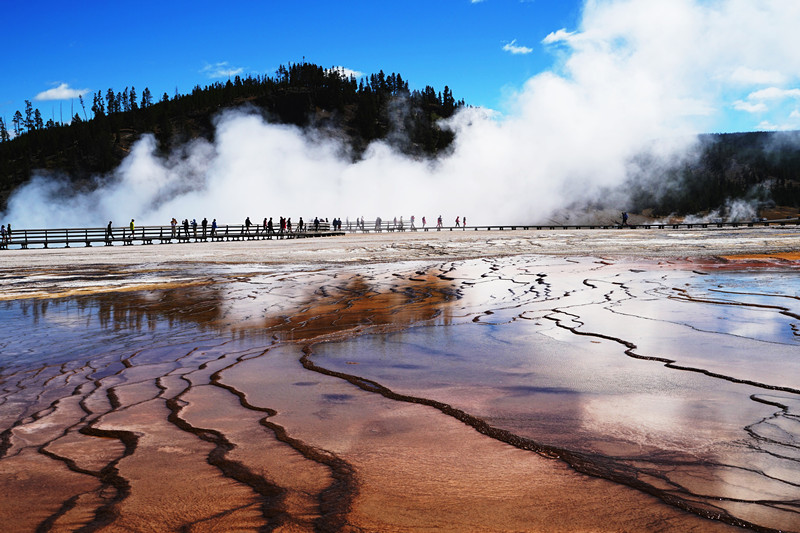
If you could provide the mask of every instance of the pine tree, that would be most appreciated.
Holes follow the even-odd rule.
[[[0,142],[5,142],[9,140],[9,136],[5,122],[1,116],[0,119]]]
[[[442,100],[442,116],[445,118],[452,116],[454,112],[456,107],[456,103],[451,91],[448,86],[445,85]]]
[[[29,100],[25,100],[25,114],[24,127],[27,132],[33,131],[35,125],[34,120],[34,116],[32,104]]]
[[[13,116],[12,123],[13,124],[15,137],[19,136],[22,132],[22,128],[23,120],[21,112],[18,109]]]
[[[109,88],[106,93],[106,99],[107,105],[106,107],[109,115],[115,112],[115,107],[116,97],[114,92],[112,88]]]
[[[93,104],[91,110],[93,113],[94,117],[99,117],[105,115],[105,110],[103,101],[102,96],[100,91],[93,95]]]
[[[142,108],[146,108],[151,106],[152,104],[152,96],[150,90],[146,87],[143,91],[142,95],[141,106]]]

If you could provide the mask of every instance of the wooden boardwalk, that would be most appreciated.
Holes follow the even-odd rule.
[[[90,247],[94,245],[111,246],[117,245],[130,246],[136,244],[144,245],[178,243],[293,239],[327,237],[355,233],[372,233],[454,231],[489,231],[631,229],[643,230],[662,229],[723,228],[788,226],[800,226],[800,218],[739,222],[652,223],[623,226],[616,224],[593,224],[581,225],[555,224],[507,225],[422,227],[418,226],[366,223],[361,227],[352,222],[339,230],[332,230],[329,223],[320,224],[319,230],[306,228],[302,231],[282,232],[277,231],[269,232],[261,226],[253,225],[248,229],[245,225],[227,225],[218,227],[214,234],[208,228],[204,234],[201,228],[185,230],[182,226],[149,226],[135,227],[133,232],[127,227],[113,227],[110,233],[104,228],[15,229],[7,241],[0,243],[0,249],[27,249],[31,247]]]
[[[531,224],[523,225],[517,224],[478,226],[424,226],[396,225],[383,223],[380,227],[365,221],[364,227],[360,227],[353,223],[343,227],[341,231],[351,233],[366,233],[404,231],[485,231],[548,230],[580,230],[611,229],[678,229],[711,228],[763,227],[778,226],[800,226],[800,217],[788,219],[733,222],[707,222],[675,223],[663,222],[640,224],[629,224],[624,226],[619,223],[599,224]]]
[[[45,248],[56,247],[68,248],[77,246],[90,247],[94,245],[111,246],[117,245],[130,246],[136,244],[150,245],[156,243],[161,244],[178,243],[292,239],[326,237],[345,234],[330,230],[328,224],[320,226],[319,230],[307,229],[300,231],[285,232],[277,231],[270,232],[259,226],[252,225],[249,229],[243,225],[227,225],[219,227],[213,232],[209,227],[205,232],[199,227],[195,229],[191,227],[187,230],[178,225],[174,229],[170,226],[148,226],[134,227],[134,232],[128,227],[112,227],[110,231],[106,228],[19,229],[13,229],[10,237],[4,243],[0,243],[0,249],[39,247]]]

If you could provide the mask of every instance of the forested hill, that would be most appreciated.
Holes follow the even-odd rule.
[[[776,206],[800,208],[800,131],[781,131],[777,132],[755,132],[701,135],[699,145],[692,159],[674,163],[670,166],[641,164],[641,175],[631,175],[626,186],[633,204],[629,208],[636,212],[650,211],[655,216],[694,214],[721,208],[730,200],[746,200],[761,208]]]
[[[353,156],[358,158],[370,141],[390,137],[398,150],[416,157],[433,157],[450,147],[454,133],[438,126],[438,119],[450,117],[465,101],[457,101],[446,85],[440,92],[430,86],[410,92],[408,82],[399,74],[384,75],[383,71],[357,80],[336,70],[304,62],[279,68],[274,77],[240,77],[203,87],[197,86],[188,94],[165,94],[156,99],[146,87],[139,93],[134,86],[87,95],[68,125],[43,119],[40,112],[27,101],[25,111],[17,111],[10,125],[0,121],[0,209],[4,208],[12,191],[30,178],[34,170],[58,173],[72,180],[76,188],[90,186],[90,177],[110,172],[117,167],[135,141],[144,133],[154,133],[164,154],[177,144],[200,136],[213,141],[214,129],[211,120],[221,109],[246,105],[264,114],[268,121],[301,126],[317,126],[343,134],[352,147]]]
[[[114,170],[130,150],[131,145],[145,133],[154,134],[164,155],[173,147],[198,137],[214,140],[213,118],[223,109],[244,106],[265,116],[270,122],[318,127],[348,140],[353,158],[358,159],[371,141],[384,138],[402,152],[417,158],[437,157],[450,148],[454,133],[438,126],[438,119],[452,116],[465,102],[456,100],[447,85],[440,92],[429,86],[413,92],[400,74],[373,74],[357,80],[338,71],[305,62],[280,67],[274,76],[235,78],[226,82],[194,88],[190,94],[164,94],[158,99],[146,88],[125,87],[122,91],[109,90],[88,95],[68,124],[56,123],[52,118],[44,123],[40,112],[27,102],[24,112],[18,111],[9,125],[0,120],[0,211],[4,210],[10,194],[36,171],[68,177],[77,191],[93,185],[91,178]],[[676,162],[670,166],[648,163],[646,154],[630,166],[641,170],[624,185],[624,195],[630,199],[628,211],[658,215],[691,214],[716,209],[733,199],[753,200],[761,205],[800,207],[800,132],[755,132],[701,136],[697,157]]]

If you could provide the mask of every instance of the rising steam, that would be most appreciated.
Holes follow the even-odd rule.
[[[694,147],[695,134],[713,129],[721,111],[752,89],[751,97],[767,83],[791,83],[800,68],[795,22],[800,20],[800,4],[794,0],[753,1],[749,0],[586,0],[581,25],[574,31],[557,30],[542,40],[558,60],[551,70],[534,76],[509,100],[505,116],[485,109],[464,108],[447,123],[457,133],[453,153],[433,163],[406,158],[381,141],[371,145],[357,163],[340,157],[345,150],[337,141],[288,126],[267,123],[258,115],[234,109],[217,116],[215,144],[195,140],[167,158],[158,157],[152,135],[139,140],[121,166],[95,192],[73,195],[56,179],[36,177],[14,194],[2,219],[21,227],[103,226],[110,220],[123,224],[133,217],[141,224],[167,224],[171,218],[215,218],[222,223],[240,223],[247,215],[257,221],[266,216],[366,218],[425,217],[432,222],[440,213],[449,224],[458,216],[467,216],[471,225],[543,221],[566,206],[589,201],[603,191],[621,185],[629,176],[633,157],[647,150],[654,167],[635,171],[643,179],[657,179],[658,161],[678,157]],[[741,109],[763,110],[740,99]],[[616,208],[626,210],[624,195]]]

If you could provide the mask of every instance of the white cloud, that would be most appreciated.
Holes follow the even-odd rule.
[[[569,32],[564,28],[563,28],[549,34],[542,40],[542,44],[553,44],[558,42],[567,41],[576,33],[574,32]]]
[[[783,89],[775,87],[770,87],[748,94],[748,100],[770,100],[775,101],[793,98],[800,98],[800,89]]]
[[[731,73],[729,78],[731,82],[747,85],[768,85],[766,84],[779,85],[784,83],[788,80],[786,75],[778,71],[771,70],[755,69],[742,66],[739,66]]]
[[[505,44],[502,49],[513,54],[528,54],[533,52],[533,49],[525,46],[516,45],[516,38],[509,43]]]
[[[220,62],[213,64],[207,64],[199,71],[204,74],[209,78],[213,79],[220,78],[229,78],[240,74],[244,72],[244,68],[230,66],[228,62]]]
[[[749,102],[741,100],[736,100],[733,104],[734,109],[751,113],[761,113],[765,112],[769,109],[764,102]]]
[[[777,131],[781,129],[780,126],[776,125],[769,121],[762,121],[755,127],[756,131]]]
[[[58,86],[39,93],[33,99],[37,101],[60,100],[66,100],[79,97],[88,93],[90,89],[71,89],[67,83],[60,83]]]
[[[356,70],[351,69],[341,66],[335,66],[328,70],[338,72],[342,76],[346,78],[354,77],[356,78],[360,78],[364,76],[364,73]]]
[[[781,108],[781,104],[787,100],[800,99],[800,89],[784,89],[776,87],[770,87],[749,93],[745,100],[735,100],[732,105],[734,109],[751,113],[765,113],[771,110],[777,110]],[[760,129],[764,129],[764,124],[763,122],[757,126]]]

